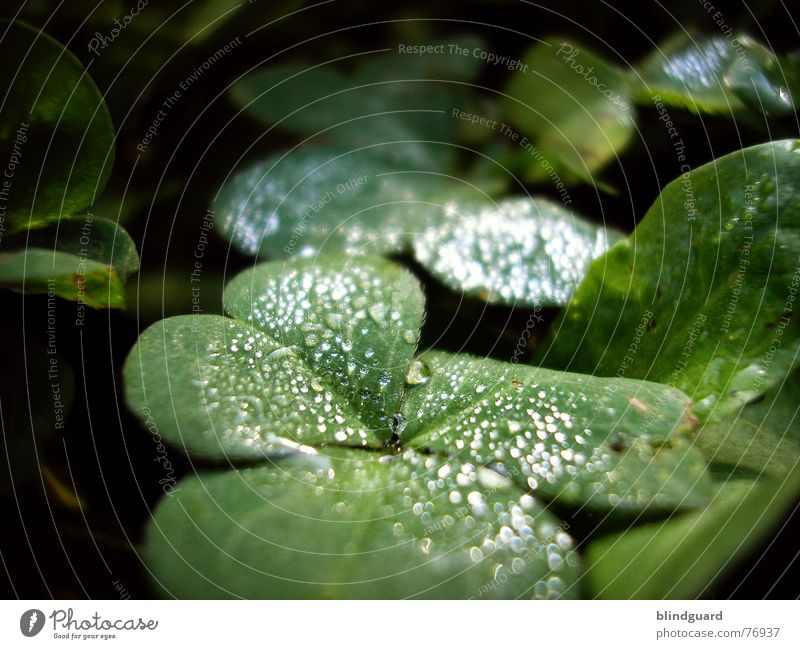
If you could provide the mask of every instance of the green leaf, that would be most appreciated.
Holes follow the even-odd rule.
[[[271,339],[262,332],[232,319],[209,315],[185,315],[162,320],[143,332],[125,364],[124,373],[128,405],[154,434],[158,434],[166,441],[202,458],[241,460],[255,459],[307,445],[341,440],[349,443],[378,445],[378,440],[365,429],[348,403],[334,394],[291,348]]]
[[[756,402],[745,405],[732,416],[702,427],[697,438],[697,445],[711,461],[739,468],[751,469],[759,474],[763,472],[776,476],[784,476],[792,470],[800,459],[800,429],[795,422],[800,402],[800,377],[796,372],[777,384]]]
[[[471,192],[457,179],[431,172],[427,172],[387,154],[385,148],[350,150],[305,147],[283,154],[279,154],[238,173],[223,186],[214,204],[220,231],[239,249],[248,254],[274,258],[297,256],[309,257],[318,253],[377,254],[400,251],[406,247],[411,236],[420,231],[425,223],[438,220],[444,202],[464,194],[480,200],[480,191]]]
[[[513,198],[493,204],[476,188],[467,187],[452,177],[418,171],[373,149],[350,152],[309,147],[271,158],[235,175],[222,189],[215,205],[220,229],[242,252],[273,258],[343,253],[351,255],[398,253],[411,249],[420,264],[449,287],[494,303],[559,306],[567,302],[575,285],[581,280],[590,261],[622,235],[597,226],[546,199]]]
[[[123,368],[128,404],[148,426],[152,425],[167,441],[204,457],[254,458],[302,446],[322,443],[377,446],[390,437],[392,418],[398,407],[405,372],[416,347],[423,306],[420,288],[410,274],[387,261],[329,259],[266,264],[233,279],[226,292],[226,309],[239,320],[208,315],[180,316],[158,322],[142,334]]]
[[[504,110],[509,120],[521,129],[526,138],[516,143],[534,155],[529,166],[536,168],[542,158],[561,169],[566,170],[584,180],[593,182],[593,174],[619,155],[628,145],[635,129],[635,113],[630,100],[629,82],[623,70],[605,61],[582,46],[550,39],[533,47],[524,58],[525,68],[513,74],[505,91]]]
[[[13,235],[4,240],[0,248],[0,285],[24,293],[49,293],[96,308],[125,308],[124,284],[127,277],[138,269],[139,261],[135,245],[126,231],[111,221],[89,215],[63,218],[56,224]]]
[[[742,103],[725,82],[725,74],[738,55],[729,40],[721,36],[700,37],[682,32],[672,37],[662,44],[639,65],[634,75],[639,85],[635,86],[637,99],[647,104],[655,97],[666,103],[686,108],[697,113],[730,113],[744,107]]]
[[[800,87],[800,71],[797,62],[788,57],[779,57],[752,38],[744,35],[728,38],[722,36],[702,37],[682,32],[671,38],[648,57],[638,68],[635,76],[636,98],[644,103],[658,101],[687,108],[696,113],[732,114],[748,109],[771,116],[780,116],[794,112]]]
[[[391,417],[399,408],[407,369],[415,352],[424,313],[424,299],[418,282],[403,268],[386,260],[361,258],[353,259],[323,257],[315,260],[300,260],[287,264],[278,263],[264,264],[239,275],[228,284],[225,293],[225,309],[233,317],[255,327],[283,345],[292,349],[339,395],[343,395],[363,421],[386,439],[390,436]]]
[[[788,140],[758,145],[725,156],[686,174],[668,185],[630,237],[596,260],[539,353],[548,366],[607,376],[623,376],[667,383],[685,392],[694,402],[693,410],[702,420],[721,419],[781,381],[797,364],[799,324],[792,316],[800,279],[797,263],[800,246],[800,164],[798,141]]]
[[[163,499],[148,530],[144,556],[164,594],[180,598],[459,598],[576,598],[578,569],[572,541],[552,514],[500,476],[488,470],[455,466],[432,456],[422,457],[409,451],[398,457],[332,449],[320,455],[300,455],[260,468],[192,476],[180,482],[171,496]]]
[[[560,306],[568,302],[573,290],[583,277],[591,261],[607,249],[610,243],[620,239],[623,235],[590,222],[557,204],[545,199],[511,198],[492,205],[465,205],[455,202],[448,206],[446,216],[438,223],[431,224],[413,239],[414,256],[432,275],[451,288],[493,303]]]
[[[0,71],[0,85],[5,91],[0,118],[0,156],[8,165],[0,186],[0,208],[4,208],[7,231],[12,232],[47,222],[76,212],[89,206],[102,190],[110,174],[114,156],[114,129],[103,97],[77,58],[48,36],[22,23],[1,21],[3,50],[8,54]]]
[[[284,129],[332,143],[354,148],[394,142],[404,142],[401,148],[410,161],[423,164],[433,162],[446,166],[452,163],[456,151],[452,146],[459,123],[451,114],[453,108],[465,105],[470,87],[468,83],[476,74],[480,64],[478,57],[450,54],[450,45],[473,48],[481,41],[467,37],[442,46],[442,52],[421,56],[408,53],[372,54],[359,59],[346,71],[329,65],[286,64],[252,72],[234,84],[231,97],[239,107],[258,119]]]
[[[601,509],[612,507],[628,510],[695,506],[703,501],[706,484],[703,459],[684,440],[694,423],[685,409],[689,400],[677,390],[640,382],[596,379],[498,362],[429,352],[412,362],[424,310],[420,288],[408,272],[388,261],[360,257],[266,263],[236,277],[226,289],[225,306],[232,318],[206,315],[180,316],[164,320],[144,331],[125,364],[124,375],[128,403],[150,429],[158,432],[165,440],[205,458],[254,459],[314,445],[380,446],[392,437],[450,455],[464,454],[463,461],[479,465],[501,463],[525,489],[539,489],[546,496]],[[475,408],[486,410],[487,440],[481,437],[464,447],[474,430]],[[495,450],[495,437],[504,440]],[[494,402],[502,398],[504,411]]]
[[[403,406],[404,428],[399,437],[414,447],[431,449],[476,465],[492,465],[534,493],[569,504],[603,510],[634,511],[696,507],[706,502],[711,489],[703,458],[688,440],[695,423],[687,412],[688,398],[679,391],[661,385],[626,379],[604,379],[440,352],[425,352],[409,374],[409,381],[419,386],[410,391]]]
[[[726,82],[741,101],[753,110],[761,112],[769,116],[784,116],[795,112],[800,101],[800,62],[791,57],[778,57],[770,50],[747,37],[741,39],[746,53],[745,57],[736,59],[727,72]]]
[[[785,516],[800,491],[800,471],[795,464],[794,470],[784,478],[759,481],[745,480],[730,480],[718,485],[717,493],[708,507],[697,512],[678,515],[666,521],[651,523],[596,540],[589,545],[586,557],[587,564],[586,578],[590,592],[596,597],[611,599],[690,599],[700,596],[722,575],[761,543]]]

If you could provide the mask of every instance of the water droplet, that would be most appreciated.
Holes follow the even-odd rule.
[[[296,356],[294,349],[291,347],[282,347],[275,350],[268,355],[267,360],[269,361],[278,359],[283,358],[287,356]]]
[[[367,310],[370,317],[374,321],[381,326],[385,325],[385,317],[387,309],[386,305],[382,303],[377,303],[370,306]]]
[[[407,421],[405,417],[399,413],[393,415],[391,426],[393,433],[399,437],[403,432],[407,425]]]
[[[415,359],[412,363],[406,377],[406,383],[410,385],[417,385],[426,383],[428,381],[432,374],[429,366],[425,362],[420,359]]]
[[[420,549],[422,553],[426,555],[429,554],[432,546],[432,540],[429,538],[423,538],[420,543]]]

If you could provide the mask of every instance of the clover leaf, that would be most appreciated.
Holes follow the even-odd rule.
[[[599,380],[588,375],[573,374],[439,352],[424,352],[417,362],[424,364],[425,384],[410,391],[402,411],[407,425],[400,437],[412,446],[433,449],[471,463],[492,465],[535,494],[576,506],[633,511],[696,507],[705,503],[711,490],[702,455],[692,447],[689,435],[696,426],[685,395],[666,386],[627,379]]]
[[[204,456],[259,457],[283,448],[326,443],[344,443],[357,446],[379,446],[392,435],[392,418],[398,408],[406,370],[413,356],[423,315],[423,303],[419,287],[409,273],[387,261],[342,263],[340,258],[261,266],[232,280],[225,293],[225,309],[237,319],[214,316],[179,316],[161,321],[143,333],[126,366],[129,402],[134,410],[152,412],[166,440]]]
[[[343,252],[381,254],[397,252],[405,247],[410,236],[421,230],[424,224],[437,218],[447,200],[461,195],[479,201],[483,196],[455,179],[435,171],[436,167],[428,168],[410,164],[384,147],[352,150],[308,147],[273,156],[234,175],[222,188],[214,204],[220,230],[239,249],[248,254],[276,258]]]
[[[6,89],[0,112],[0,158],[10,162],[1,188],[6,231],[13,232],[48,222],[84,209],[100,194],[110,174],[114,157],[114,129],[103,97],[77,58],[49,36],[23,23],[0,21],[3,30],[2,41],[8,57],[0,71],[0,87]]]
[[[124,280],[137,269],[139,261],[135,246],[129,235],[112,221],[88,215],[62,218],[56,225],[49,225],[10,236],[2,242],[0,249],[0,286],[26,293],[50,293],[97,308],[125,307]]]
[[[800,328],[792,314],[800,279],[797,260],[800,249],[800,141],[786,140],[751,147],[725,156],[685,174],[668,185],[629,238],[616,244],[594,262],[539,354],[548,365],[607,376],[624,376],[670,384],[688,394],[694,403],[692,410],[702,420],[721,420],[783,379],[797,364]]]
[[[24,23],[0,21],[4,29],[2,40],[13,58],[0,71],[0,84],[7,89],[0,113],[0,152],[8,162],[0,189],[0,236],[0,265],[0,286],[26,293],[48,293],[98,308],[125,307],[124,280],[139,267],[135,246],[126,232],[114,223],[88,214],[74,215],[93,203],[105,187],[114,159],[114,130],[104,99],[78,59],[50,37]]]
[[[309,147],[269,158],[239,173],[224,185],[215,203],[220,230],[242,252],[269,258],[306,257],[319,254],[387,254],[410,251],[420,264],[450,288],[494,303],[560,306],[566,302],[591,261],[623,235],[598,225],[547,199],[513,198],[493,202],[476,189],[450,176],[411,165],[377,148],[350,151]]]
[[[205,598],[245,597],[250,598],[576,598],[579,567],[571,539],[547,508],[492,472],[409,451],[389,457],[343,449],[328,449],[318,454],[299,454],[275,464],[219,473],[202,473],[181,481],[172,497],[163,499],[148,531],[144,555],[163,592],[174,597]]]
[[[450,288],[492,303],[552,306],[560,306],[567,303],[574,289],[581,281],[592,260],[601,255],[610,245],[623,237],[617,230],[600,227],[547,198],[508,198],[488,204],[451,202],[439,222],[429,224],[410,242],[415,259],[435,277]]]
[[[591,183],[605,191],[613,190],[595,177],[596,173],[627,148],[636,129],[635,102],[650,106],[676,105],[700,113],[744,115],[752,119],[753,113],[779,117],[795,112],[800,91],[800,68],[796,56],[777,56],[748,35],[702,37],[681,33],[669,39],[632,70],[625,70],[595,54],[580,43],[549,38],[532,47],[524,59],[524,66],[512,74],[501,105],[508,121],[518,127],[525,138],[513,140],[523,148],[524,155],[513,155],[513,161],[524,160],[530,180],[571,183],[577,180]],[[563,175],[554,176],[548,167],[554,168]]]
[[[738,35],[732,38],[720,36],[698,37],[689,33],[680,33],[671,38],[643,61],[636,69],[636,98],[645,102],[656,96],[666,103],[683,107],[698,113],[739,113],[751,110],[773,116],[781,116],[795,111],[800,84],[800,69],[795,61],[788,57],[779,57],[747,35]]]
[[[639,381],[581,376],[467,356],[428,352],[414,358],[424,312],[420,286],[402,267],[377,257],[328,257],[261,264],[231,280],[224,297],[228,316],[192,315],[165,319],[143,332],[127,361],[123,372],[128,403],[150,429],[195,456],[234,467],[225,474],[205,473],[183,480],[157,512],[150,529],[146,554],[165,591],[183,594],[186,571],[202,570],[205,594],[285,597],[314,596],[574,596],[577,573],[568,535],[537,497],[591,510],[636,512],[693,507],[706,502],[710,487],[703,462],[689,442],[694,426],[687,397],[675,389]],[[262,467],[235,469],[240,463],[260,461]],[[192,558],[176,569],[183,553]],[[204,540],[197,551],[198,528]]]
[[[627,146],[635,130],[635,113],[630,96],[630,84],[623,70],[607,62],[580,44],[547,38],[530,49],[523,60],[525,67],[513,73],[506,88],[502,106],[509,121],[520,128],[527,141],[519,144],[531,147],[530,167],[537,170],[540,156],[584,181],[595,182],[592,174],[619,155]]]

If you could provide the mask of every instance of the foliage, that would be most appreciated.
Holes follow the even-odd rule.
[[[0,9],[5,91],[0,113],[0,288],[0,331],[7,347],[0,383],[0,503],[5,504],[3,566],[23,575],[21,596],[107,596],[109,570],[140,596],[292,598],[689,598],[727,593],[725,581],[772,537],[800,494],[796,298],[800,254],[796,108],[800,77],[797,52],[776,53],[750,36],[758,24],[739,19],[742,30],[671,33],[686,7],[637,36],[615,19],[595,20],[607,6],[568,2],[529,31],[530,5],[508,2],[505,27],[486,21],[483,4],[451,22],[433,1],[430,19],[386,20],[385,7],[370,4],[376,21],[364,20],[364,3],[245,3],[221,0],[132,8],[80,0],[54,8],[14,0]],[[65,578],[52,591],[46,575],[53,565]]]
[[[12,55],[0,73],[0,86],[6,89],[0,120],[0,152],[3,160],[20,160],[7,187],[6,228],[12,232],[52,221],[87,208],[102,190],[110,174],[114,155],[114,129],[102,96],[76,57],[47,35],[22,23],[2,21],[0,26],[4,31],[3,44]]]
[[[628,70],[593,53],[582,44],[569,40],[548,39],[532,47],[524,58],[525,68],[514,73],[507,87],[503,112],[537,147],[536,153],[564,173],[565,182],[591,182],[601,189],[611,191],[594,173],[621,155],[631,142],[633,133],[637,129],[635,103],[659,108],[672,125],[671,117],[662,107],[672,105],[700,113],[724,115],[754,123],[755,115],[780,116],[794,113],[800,91],[800,67],[796,55],[778,56],[747,35],[701,37],[682,31],[658,47],[635,68]],[[542,178],[542,165],[529,164],[527,172],[533,179]]]
[[[596,225],[548,199],[522,197],[491,201],[480,192],[449,177],[424,171],[406,160],[396,160],[376,150],[347,151],[308,147],[278,155],[236,174],[222,189],[215,204],[220,220],[220,231],[244,252],[270,258],[309,257],[322,253],[389,254],[410,250],[417,261],[447,286],[494,303],[559,306],[566,303],[591,260],[622,235]]]
[[[262,264],[233,279],[226,289],[225,306],[229,316],[180,316],[162,321],[145,331],[132,351],[124,371],[129,406],[166,438],[200,457],[220,463],[266,461],[264,470],[200,474],[179,484],[154,519],[146,552],[163,588],[186,595],[184,575],[172,569],[179,555],[191,556],[189,570],[201,572],[213,587],[205,596],[392,596],[416,594],[454,596],[479,589],[500,568],[516,578],[503,582],[502,596],[575,596],[575,557],[549,548],[551,539],[535,530],[559,527],[552,514],[532,514],[545,508],[524,491],[581,508],[634,512],[694,507],[707,501],[710,484],[701,455],[687,443],[695,426],[685,395],[668,387],[631,380],[601,379],[458,355],[429,353],[413,358],[424,312],[421,288],[407,272],[387,261],[329,257],[313,260]],[[271,529],[282,530],[286,555],[271,554],[255,567],[246,561],[251,538]],[[215,500],[242,503],[242,516],[257,526],[238,541],[240,516],[221,518],[212,511]],[[252,569],[286,579],[302,566],[304,586],[280,588],[271,580],[251,582]],[[199,524],[210,544],[202,550],[189,549]],[[401,580],[388,578],[409,561],[421,567]],[[237,546],[220,558],[215,537]],[[306,564],[308,551],[325,558],[314,571]],[[288,544],[292,533],[308,539],[306,549]],[[406,484],[402,495],[372,496],[372,492],[392,492],[396,484]],[[405,550],[387,565],[385,556],[399,544]],[[298,528],[293,522],[305,502],[309,508]],[[315,574],[334,578],[311,589]],[[397,445],[419,448],[425,455],[395,450]],[[342,555],[339,537],[353,539]],[[352,493],[345,501],[329,491]],[[468,581],[458,577],[473,564]],[[454,517],[455,505],[463,503],[463,513]],[[362,450],[341,454],[341,446]],[[311,452],[316,459],[297,459]]]
[[[738,407],[758,397],[794,369],[800,342],[800,330],[791,317],[800,279],[796,255],[800,244],[800,212],[798,140],[767,143],[733,153],[688,173],[668,185],[627,240],[620,242],[594,263],[552,332],[552,344],[544,344],[541,354],[548,365],[612,376],[619,374],[671,384],[687,393],[695,403],[693,409],[704,421],[724,418]],[[630,350],[635,336],[636,350]]]
[[[138,268],[138,257],[132,239],[113,222],[89,214],[73,216],[91,206],[109,179],[114,156],[114,129],[103,97],[77,58],[48,36],[24,23],[0,21],[0,28],[4,29],[3,44],[12,55],[0,73],[0,84],[7,89],[0,115],[0,155],[9,161],[2,183],[3,228],[10,236],[0,238],[0,286],[28,293],[52,293],[96,308],[125,307],[123,281]]]

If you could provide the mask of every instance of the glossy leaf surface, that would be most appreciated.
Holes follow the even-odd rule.
[[[0,21],[0,43],[9,55],[0,69],[0,87],[4,88],[4,99],[0,107],[0,158],[10,163],[0,187],[6,208],[6,229],[11,232],[47,222],[76,212],[90,205],[102,190],[110,174],[114,157],[114,129],[102,95],[78,59],[53,39],[24,23]]]
[[[703,420],[720,419],[767,391],[796,365],[800,328],[792,315],[800,280],[797,264],[800,244],[800,152],[797,141],[787,140],[752,147],[723,157],[693,171],[669,184],[630,237],[596,260],[552,332],[554,343],[543,345],[541,354],[546,364],[599,375],[638,378],[674,385],[694,401],[693,411]]]
[[[530,166],[534,167],[543,158],[553,166],[565,169],[583,180],[592,182],[594,173],[619,155],[629,143],[635,128],[635,110],[631,104],[629,83],[624,71],[609,63],[579,44],[551,39],[532,47],[523,60],[527,68],[514,73],[505,91],[504,112],[527,138],[527,142],[516,141],[531,154]]]
[[[165,439],[205,458],[247,458],[280,453],[301,446],[326,443],[376,447],[391,436],[392,417],[398,406],[406,368],[415,350],[422,313],[422,299],[418,283],[403,269],[379,259],[374,265],[338,258],[262,265],[235,278],[226,292],[226,309],[238,319],[207,315],[179,316],[161,321],[142,333],[125,366],[128,403],[143,420],[153,422]]]
[[[124,229],[106,219],[85,215],[62,218],[58,223],[10,236],[0,244],[0,286],[26,293],[49,293],[96,308],[125,308],[124,284],[129,275],[138,270],[139,260],[134,243]]]
[[[164,593],[181,598],[323,598],[576,598],[578,571],[572,540],[559,526],[559,521],[532,498],[492,471],[455,465],[431,456],[425,457],[408,452],[396,457],[338,449],[311,456],[299,455],[263,467],[188,477],[179,483],[172,497],[163,499],[148,533],[146,556]]]
[[[419,448],[428,448],[470,464],[497,466],[525,489],[572,505],[603,509],[629,510],[691,508],[703,504],[710,494],[710,483],[701,454],[692,447],[690,436],[695,423],[687,412],[688,400],[681,392],[661,385],[631,380],[598,378],[445,353],[427,352],[418,359],[409,380],[419,386],[410,391],[402,411],[406,422],[400,438]]]

